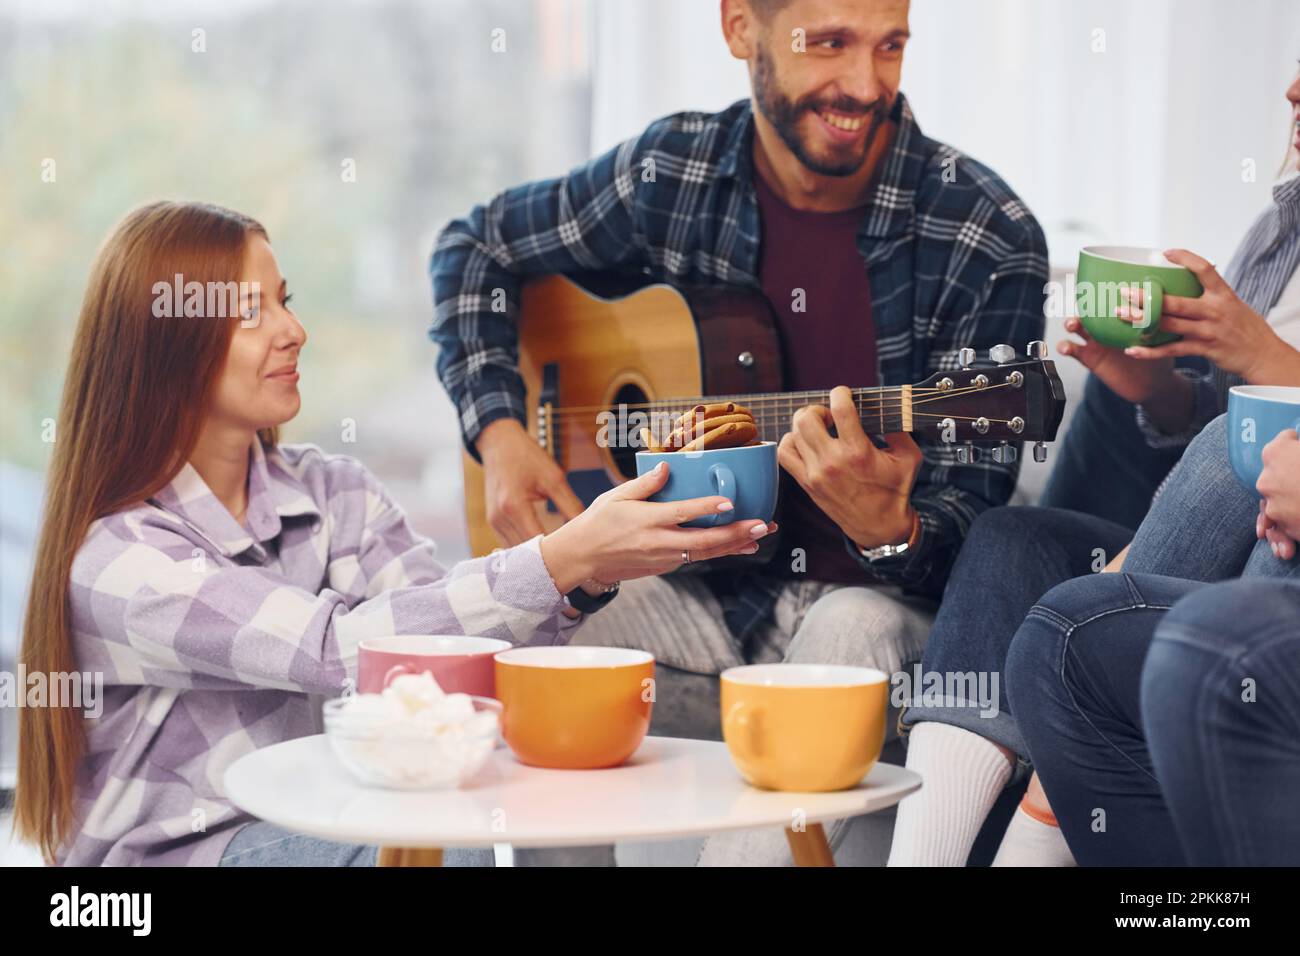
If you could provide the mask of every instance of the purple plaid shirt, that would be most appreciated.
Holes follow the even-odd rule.
[[[79,670],[103,673],[103,716],[86,720],[88,747],[77,778],[77,831],[57,857],[65,865],[215,864],[238,828],[252,820],[225,798],[222,774],[235,759],[260,747],[318,732],[320,698],[338,696],[355,677],[357,645],[366,638],[403,633],[473,634],[533,644],[567,643],[575,625],[541,558],[538,539],[445,569],[435,558],[435,545],[417,534],[375,478],[358,461],[304,445],[265,449],[256,441],[250,457],[249,500],[244,526],[236,522],[189,464],[154,499],[94,522],[73,564],[70,593],[74,647]]]

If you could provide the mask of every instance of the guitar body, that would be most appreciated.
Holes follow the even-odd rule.
[[[677,397],[741,393],[783,392],[782,358],[776,320],[762,293],[735,288],[679,289],[663,284],[646,285],[601,274],[574,277],[550,276],[529,283],[523,289],[519,337],[520,371],[526,387],[530,433],[536,434],[566,474],[576,494],[586,504],[612,486],[635,475],[635,450],[624,443],[599,442],[602,410],[618,422],[619,410]],[[503,545],[488,523],[482,467],[464,452],[464,487],[471,552],[477,557]],[[541,504],[537,511],[548,533],[562,523],[560,514]]]

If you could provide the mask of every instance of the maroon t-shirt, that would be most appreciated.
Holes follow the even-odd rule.
[[[763,292],[775,311],[782,339],[786,387],[791,390],[829,390],[836,386],[864,387],[876,385],[876,343],[866,265],[855,243],[864,208],[828,213],[791,209],[756,173],[755,182],[761,220],[761,247],[759,275]],[[863,583],[864,571],[846,549],[842,531],[793,480],[787,478],[782,487],[781,518],[785,539],[785,552],[774,560],[789,572],[790,548],[803,548],[806,554],[806,576],[817,581]]]

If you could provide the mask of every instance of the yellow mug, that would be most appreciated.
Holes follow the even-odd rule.
[[[753,786],[782,791],[831,791],[853,787],[863,779],[879,757],[884,740],[888,692],[888,676],[876,669],[835,665],[799,664],[768,664],[730,668],[721,674],[721,713],[724,738],[737,769]]]

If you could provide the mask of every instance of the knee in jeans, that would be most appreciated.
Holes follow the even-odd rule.
[[[1096,573],[1066,580],[1052,587],[1039,598],[1035,606],[1069,621],[1078,622],[1090,617],[1103,610],[1112,609],[1132,602],[1135,596],[1133,586],[1124,573]]]
[[[1052,687],[1060,681],[1064,650],[1065,630],[1061,624],[1032,612],[1019,627],[1008,648],[1004,668],[1005,691],[1012,705],[1012,713],[1020,713],[1028,703],[1046,693],[1050,697]]]
[[[1012,694],[1012,689],[1023,684],[1028,687],[1053,678],[1055,663],[1059,660],[1058,631],[1047,622],[1034,617],[1028,617],[1017,631],[1008,648],[1004,669],[1008,695]]]
[[[1293,596],[1298,586],[1267,579],[1239,579],[1212,584],[1200,588],[1177,601],[1162,620],[1155,633],[1156,640],[1177,633],[1194,635],[1203,646],[1246,649],[1256,642],[1275,638],[1279,630],[1295,627],[1297,599]]]

